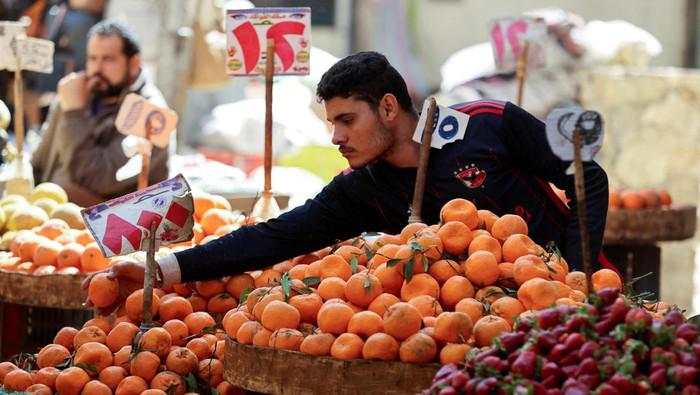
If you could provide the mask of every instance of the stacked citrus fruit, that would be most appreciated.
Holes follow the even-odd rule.
[[[661,208],[670,206],[672,202],[672,198],[666,190],[658,189],[642,189],[640,190],[626,189],[620,190],[611,190],[609,196],[609,207],[612,209],[630,209],[632,210]]]

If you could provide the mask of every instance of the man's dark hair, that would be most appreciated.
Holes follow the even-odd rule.
[[[136,37],[132,30],[123,23],[113,20],[104,20],[91,27],[87,35],[88,40],[96,35],[101,36],[117,36],[121,38],[123,44],[122,49],[125,56],[129,58],[140,53],[140,46]]]
[[[367,102],[375,110],[378,106],[379,102],[384,95],[389,93],[395,96],[400,106],[406,111],[413,115],[417,114],[408,91],[405,81],[395,68],[390,64],[384,55],[376,52],[360,52],[344,58],[333,65],[322,77],[317,87],[317,96],[322,100],[326,101],[339,96],[345,98],[352,97]]]

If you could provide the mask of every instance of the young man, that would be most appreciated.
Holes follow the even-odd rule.
[[[49,181],[59,184],[67,191],[71,201],[83,206],[88,206],[135,191],[138,175],[117,182],[116,172],[125,165],[134,152],[123,148],[138,146],[137,138],[126,136],[117,131],[114,123],[123,98],[129,93],[137,93],[159,105],[167,106],[160,91],[147,78],[141,69],[140,50],[138,42],[128,28],[117,22],[106,20],[92,27],[88,35],[86,71],[78,73],[71,73],[60,80],[57,91],[59,99],[52,106],[40,144],[31,157],[36,183]],[[168,177],[168,149],[153,148],[150,175],[150,183],[162,181]]]
[[[337,176],[319,195],[304,205],[265,223],[242,228],[207,244],[167,256],[159,260],[158,266],[165,285],[220,277],[244,271],[254,270],[358,235],[364,231],[383,231],[397,234],[406,224],[414,186],[419,146],[412,138],[418,119],[403,79],[381,53],[363,52],[348,57],[335,64],[323,77],[317,88],[318,97],[324,102],[328,120],[334,125],[333,140],[353,170]],[[438,223],[440,207],[453,198],[462,197],[472,201],[481,209],[488,209],[499,215],[516,212],[528,222],[530,236],[541,245],[556,242],[572,268],[581,268],[580,246],[577,220],[553,193],[547,182],[551,182],[568,193],[574,213],[576,205],[573,176],[565,175],[570,163],[559,160],[549,148],[543,123],[513,104],[491,101],[481,101],[452,107],[470,116],[464,139],[452,142],[431,152],[422,216],[426,224]],[[601,246],[607,207],[608,187],[606,174],[595,162],[584,164],[587,195],[587,210],[593,258],[597,256]],[[143,263],[122,262],[114,265],[110,273],[137,287],[143,280]]]

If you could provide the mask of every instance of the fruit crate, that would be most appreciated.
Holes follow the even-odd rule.
[[[415,394],[429,387],[436,372],[440,369],[440,364],[409,364],[401,362],[392,362],[361,360],[345,361],[328,357],[317,357],[298,352],[245,345],[240,344],[227,337],[224,361],[224,378],[233,385],[251,391],[269,394],[318,394],[322,393],[371,395],[376,394]]]
[[[26,306],[56,308],[61,309],[84,309],[83,304],[87,296],[86,291],[82,289],[81,284],[86,275],[82,274],[62,274],[34,275],[0,270],[0,302],[21,304]]]
[[[608,212],[604,237],[604,243],[614,245],[628,245],[651,244],[661,241],[686,240],[693,237],[696,229],[696,206],[688,205],[680,205],[667,208],[641,209],[637,210],[623,209],[610,209]]]

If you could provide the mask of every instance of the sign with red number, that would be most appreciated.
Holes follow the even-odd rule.
[[[544,49],[540,44],[548,32],[544,22],[533,18],[525,17],[512,18],[510,17],[496,20],[492,22],[489,33],[490,39],[492,45],[495,62],[497,69],[504,72],[511,72],[515,70],[517,64],[517,60],[523,51],[526,42],[529,42],[528,57],[528,67],[539,67],[543,66],[545,62],[544,55]]]
[[[115,126],[121,134],[133,135],[144,138],[148,135],[151,142],[156,146],[162,148],[166,147],[170,140],[170,136],[174,130],[178,121],[178,117],[176,112],[167,108],[157,106],[143,97],[134,93],[130,93],[125,97],[115,120]]]
[[[274,75],[308,75],[310,70],[310,31],[311,25],[310,21],[311,9],[307,7],[298,8],[256,8],[240,10],[227,10],[226,19],[227,43],[227,53],[226,70],[229,75],[236,75],[243,76],[264,74],[267,54],[267,39],[274,39],[275,49]]]
[[[194,214],[194,205],[189,186],[182,174],[178,176],[133,193],[84,209],[82,215],[87,226],[103,253],[107,257],[129,254],[138,251],[146,251],[148,243],[148,232],[153,224],[157,225],[156,234],[157,245],[165,245],[190,240],[193,236]]]
[[[31,71],[43,73],[53,73],[54,44],[52,41],[30,37],[27,37],[25,33],[25,26],[22,22],[4,21],[0,21],[0,55],[0,70],[5,69],[13,71],[17,68],[17,55],[19,55],[21,69]]]

